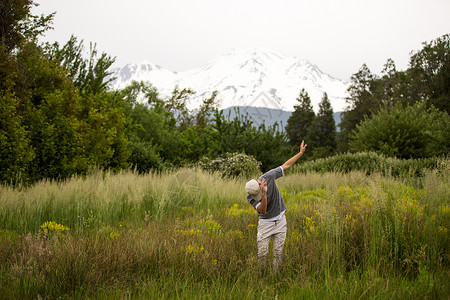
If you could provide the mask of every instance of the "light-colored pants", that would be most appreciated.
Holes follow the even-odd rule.
[[[258,225],[257,237],[258,255],[259,262],[264,265],[268,252],[269,245],[271,236],[273,236],[273,253],[274,257],[273,262],[274,271],[278,271],[282,261],[282,253],[287,231],[287,223],[284,215],[280,220],[276,221],[263,221],[259,220]]]

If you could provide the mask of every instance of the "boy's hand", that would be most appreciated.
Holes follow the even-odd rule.
[[[263,194],[266,194],[267,190],[267,183],[265,178],[263,178],[261,182],[261,180],[258,180],[258,183],[261,190]]]
[[[300,152],[302,155],[305,151],[307,146],[308,145],[304,143],[304,140],[302,140],[302,142],[300,146]]]
[[[304,140],[302,140],[300,147],[300,152],[299,152],[288,160],[281,166],[283,169],[285,171],[291,167],[303,154],[305,151],[307,146],[304,142]]]

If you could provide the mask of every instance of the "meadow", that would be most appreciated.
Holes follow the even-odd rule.
[[[269,265],[258,264],[256,246],[257,214],[246,201],[244,186],[246,178],[226,178],[197,169],[184,169],[145,174],[128,171],[114,173],[97,170],[83,177],[73,177],[61,182],[44,180],[28,187],[0,186],[0,294],[2,299],[33,298],[89,298],[220,299],[448,299],[450,295],[449,277],[450,221],[450,163],[443,159],[438,169],[429,170],[420,176],[393,177],[386,174],[351,171],[347,173],[331,172],[289,172],[277,182],[287,207],[288,234],[285,245],[282,270],[275,274]]]

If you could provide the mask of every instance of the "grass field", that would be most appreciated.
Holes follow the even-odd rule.
[[[83,178],[75,177],[63,182],[43,181],[26,188],[0,186],[0,299],[38,298],[249,299],[450,299],[449,251],[450,247],[450,165],[445,160],[440,171],[429,171],[422,177],[401,179],[372,174],[368,176],[361,172],[288,174],[277,182],[287,206],[288,236],[285,244],[282,271],[273,273],[270,266],[260,267],[257,262],[256,236],[257,214],[246,201],[244,186],[246,179],[223,179],[218,175],[192,169],[141,175],[128,171],[116,174],[98,171]]]

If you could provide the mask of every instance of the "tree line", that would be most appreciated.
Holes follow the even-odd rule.
[[[0,3],[0,111],[0,183],[32,183],[44,178],[64,179],[76,174],[84,175],[93,168],[117,170],[131,167],[143,172],[193,164],[206,157],[215,158],[238,152],[253,156],[260,163],[263,171],[280,164],[297,150],[299,141],[305,138],[310,148],[309,159],[333,155],[341,151],[365,151],[364,147],[371,144],[363,139],[365,132],[378,129],[377,124],[387,124],[373,117],[383,113],[389,116],[397,109],[401,115],[406,107],[417,113],[416,119],[422,116],[423,136],[429,137],[426,155],[437,155],[448,152],[448,121],[448,91],[449,59],[448,34],[426,46],[414,56],[414,64],[405,72],[396,71],[392,63],[388,65],[384,77],[379,78],[371,74],[365,66],[352,77],[352,83],[349,89],[349,108],[344,112],[341,133],[337,134],[328,97],[325,93],[316,116],[306,90],[302,90],[298,96],[299,103],[288,122],[285,133],[278,124],[255,127],[248,116],[240,114],[231,119],[218,109],[217,92],[205,99],[197,110],[188,109],[190,100],[196,91],[175,89],[169,99],[163,101],[155,88],[148,83],[136,82],[121,90],[109,90],[108,83],[112,80],[110,68],[116,59],[96,50],[96,45],[91,43],[87,50],[83,41],[72,36],[66,44],[39,43],[38,38],[50,29],[54,15],[32,16],[31,9],[35,3],[31,0],[5,0]],[[425,155],[418,151],[409,151],[406,156]],[[433,128],[427,127],[437,119],[441,120]],[[402,157],[402,153],[391,151],[391,155]],[[443,56],[433,55],[439,49]],[[414,106],[417,102],[424,105]]]
[[[299,102],[286,127],[287,134],[291,143],[305,138],[315,148],[309,155],[314,158],[349,152],[371,151],[388,156],[406,159],[413,158],[425,158],[448,154],[450,150],[450,39],[450,35],[446,34],[430,42],[424,42],[421,50],[411,53],[409,67],[404,71],[397,70],[393,59],[388,59],[380,76],[373,74],[365,64],[352,76],[346,101],[348,105],[341,114],[340,133],[336,133],[330,118],[333,112],[325,93],[317,116],[312,109],[311,101],[306,91],[302,90],[297,98]]]

